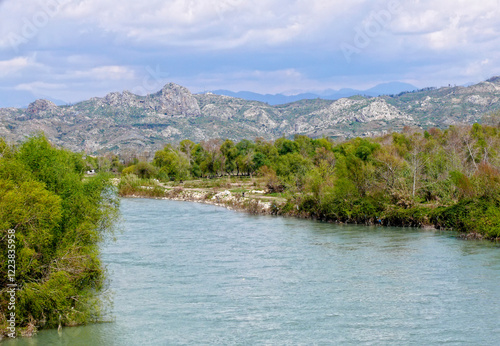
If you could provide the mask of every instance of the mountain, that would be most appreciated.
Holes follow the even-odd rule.
[[[226,138],[234,140],[259,137],[269,140],[284,136],[300,134],[316,137],[326,136],[333,137],[373,136],[400,130],[405,126],[445,128],[453,124],[472,123],[480,120],[483,115],[500,109],[500,76],[468,87],[429,88],[395,95],[374,97],[353,96],[336,100],[315,99],[298,101],[274,106],[266,103],[210,93],[194,94],[184,87],[171,83],[166,85],[157,93],[141,96],[126,91],[111,93],[101,98],[96,97],[73,105],[58,106],[49,100],[37,100],[25,108],[0,108],[0,136],[12,141],[19,141],[31,134],[42,131],[56,144],[77,151],[84,151],[88,153],[154,151],[169,142],[177,142],[183,139],[190,139],[196,142],[213,138]]]
[[[306,99],[315,99],[320,98],[328,100],[336,100],[341,98],[359,95],[377,97],[375,96],[398,94],[402,92],[405,92],[417,90],[418,88],[408,83],[396,82],[390,82],[381,84],[366,90],[360,90],[345,88],[338,90],[329,89],[316,93],[302,93],[294,95],[272,94],[262,94],[246,91],[234,92],[226,90],[215,90],[210,92],[218,95],[222,95],[240,98],[251,101],[258,101],[270,104],[271,105],[280,105]]]
[[[289,96],[281,94],[262,94],[246,91],[234,92],[226,90],[216,90],[214,91],[210,91],[214,94],[219,95],[229,96],[239,98],[250,101],[257,101],[270,104],[271,105],[277,105],[289,103],[305,99],[313,99],[320,98],[320,95],[315,94],[311,93],[303,93]]]
[[[383,83],[371,88],[364,91],[363,95],[367,95],[377,97],[375,96],[388,95],[393,95],[398,94],[402,92],[406,92],[413,91],[419,89],[413,85],[407,83],[399,82],[390,82],[388,83]]]

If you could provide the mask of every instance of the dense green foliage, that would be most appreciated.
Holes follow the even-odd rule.
[[[311,216],[319,219],[342,222],[408,226],[433,225],[440,228],[449,228],[490,238],[500,238],[500,129],[498,125],[489,126],[476,124],[472,126],[455,126],[443,131],[433,128],[423,132],[410,129],[376,138],[357,138],[343,142],[334,142],[327,138],[314,139],[304,136],[295,136],[293,140],[281,138],[271,143],[258,138],[254,141],[245,140],[235,143],[230,140],[214,140],[198,143],[183,140],[178,147],[170,145],[157,152],[153,161],[159,173],[155,176],[161,180],[182,180],[193,178],[229,175],[259,175],[264,177],[269,193],[279,193],[288,198],[287,204],[276,208],[276,213]]]
[[[11,147],[0,139],[0,230],[1,234],[0,253],[2,257],[0,281],[1,331],[5,333],[6,317],[10,312],[7,307],[9,298],[7,291],[7,240],[8,230],[15,230],[16,270],[15,281],[17,285],[16,296],[16,326],[29,330],[87,323],[99,319],[101,303],[96,294],[104,285],[104,272],[99,256],[99,245],[105,232],[110,230],[118,214],[118,201],[110,183],[109,175],[101,174],[84,178],[86,164],[81,155],[54,148],[43,136],[31,138],[18,147]]]

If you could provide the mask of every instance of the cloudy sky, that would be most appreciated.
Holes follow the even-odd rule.
[[[0,0],[0,93],[32,93],[38,97],[50,97],[67,102],[74,102],[94,96],[102,96],[109,92],[128,90],[140,94],[155,92],[169,81],[184,85],[194,92],[218,89],[237,91],[246,90],[262,93],[294,93],[346,87],[365,89],[382,82],[403,81],[421,87],[478,82],[500,73],[500,0],[176,0]]]

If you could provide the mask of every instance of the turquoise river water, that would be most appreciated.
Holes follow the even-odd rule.
[[[112,322],[43,332],[31,339],[8,341],[4,345],[326,345],[438,345],[500,345],[500,247],[494,243],[458,240],[454,234],[412,229],[337,225],[289,218],[248,215],[213,206],[186,202],[140,199],[123,199],[121,209],[123,216],[123,230],[115,234],[116,241],[108,241],[104,244],[102,258],[109,271],[109,290],[113,293]]]

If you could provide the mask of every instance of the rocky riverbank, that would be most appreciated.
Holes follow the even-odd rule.
[[[317,220],[334,223],[359,224],[402,227],[409,227],[440,230],[454,230],[447,226],[444,219],[433,217],[428,210],[413,209],[405,210],[397,210],[386,212],[375,218],[368,215],[347,219],[338,218],[333,215],[323,215],[318,213],[312,208],[307,208],[306,196],[291,198],[277,197],[267,194],[265,190],[258,190],[260,183],[251,182],[225,183],[223,187],[217,186],[211,181],[200,181],[195,184],[191,182],[183,184],[165,184],[155,181],[149,185],[135,185],[126,179],[121,181],[117,179],[116,184],[119,188],[120,196],[125,197],[164,199],[208,204],[227,208],[231,210],[243,211],[251,214],[268,215],[275,215]],[[477,232],[471,231],[460,233],[459,238],[470,240],[479,240],[483,239],[498,240],[494,238],[489,238]]]
[[[241,194],[234,194],[228,190],[217,192],[206,191],[199,189],[192,189],[175,188],[170,190],[166,189],[163,196],[159,195],[156,193],[147,194],[147,191],[153,192],[153,190],[146,187],[143,187],[146,191],[142,190],[135,193],[127,194],[121,194],[122,197],[141,198],[146,198],[144,197],[181,201],[186,201],[213,205],[223,207],[232,210],[244,211],[253,214],[269,215],[274,213],[274,215],[280,206],[274,202],[264,202],[258,199],[251,197],[245,197]]]

